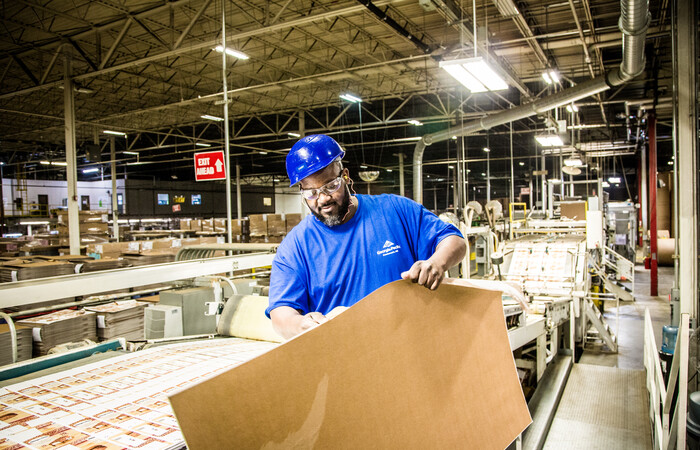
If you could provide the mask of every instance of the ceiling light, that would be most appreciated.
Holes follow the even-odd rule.
[[[525,164],[525,162],[520,161],[519,164],[520,166],[524,166]]]
[[[581,158],[577,157],[571,157],[569,158],[568,158],[563,161],[565,166],[572,167],[577,167],[583,165]]]
[[[471,171],[471,169],[467,169],[466,172],[466,173],[470,173]]]
[[[63,166],[67,166],[67,162],[60,162],[44,161],[40,161],[40,164],[45,165],[50,165]]]
[[[560,80],[557,72],[553,70],[548,70],[542,73],[542,77],[547,84],[558,83],[559,83]]]
[[[195,146],[204,147],[211,147],[211,144],[207,143],[200,142],[196,142],[195,145]]]
[[[609,183],[619,183],[621,182],[621,178],[619,177],[609,177],[608,180]]]
[[[227,55],[229,55],[235,57],[239,59],[245,60],[249,59],[249,56],[239,51],[226,47],[225,51]],[[224,47],[221,45],[219,45],[214,48],[214,50],[220,53],[224,52]]]
[[[99,168],[89,168],[87,169],[83,169],[83,174],[92,173],[94,173],[99,172]]]
[[[369,168],[365,165],[363,164],[362,164],[361,163],[360,168],[365,169]]]
[[[299,138],[302,136],[299,133],[289,132],[286,134],[290,137],[295,138]]]
[[[486,175],[486,173],[480,173],[482,174],[480,175],[485,177]]]
[[[52,163],[49,161],[40,161],[40,164],[45,165],[49,165]]]
[[[261,155],[266,155],[269,153],[265,151],[259,151],[257,152]]]
[[[537,142],[544,147],[562,146],[564,144],[560,136],[551,134],[553,135],[540,135],[534,136]]]
[[[572,103],[566,106],[566,110],[570,113],[578,112],[579,110],[578,106]]]
[[[607,181],[603,181],[601,184],[602,187],[605,188],[610,187],[610,185]]]
[[[450,165],[449,164],[448,169],[454,169],[454,166]]]
[[[363,102],[361,98],[354,95],[347,93],[345,93],[338,96],[342,99],[352,103],[358,103]]]
[[[280,179],[276,178],[274,180],[273,178],[273,182],[280,182]]]
[[[457,136],[455,134],[453,137],[452,135],[452,140],[457,140]]]
[[[669,160],[667,164],[669,165],[673,165],[674,163],[672,160],[670,162]]]
[[[207,114],[205,114],[200,116],[201,118],[210,120],[215,121],[221,121],[225,120],[223,118]]]
[[[422,126],[423,124],[423,123],[417,120],[413,119],[409,120],[408,119],[408,123],[413,125],[416,126]]]
[[[551,179],[546,180],[549,182],[549,183],[557,185],[562,183],[561,179],[555,178]]]
[[[488,63],[481,57],[446,61],[440,62],[439,66],[443,69],[472,92],[476,92],[495,91],[509,89],[507,84],[494,68],[493,62]]]
[[[138,157],[139,153],[138,152],[130,151],[123,151],[123,154],[133,155],[137,155]]]
[[[489,151],[490,153],[490,148],[486,147],[485,148],[484,146],[483,151],[488,153]]]
[[[393,172],[393,170],[391,169],[386,169],[387,172]]]
[[[108,130],[103,130],[103,133],[106,134],[125,137],[128,135],[125,133],[116,131]]]

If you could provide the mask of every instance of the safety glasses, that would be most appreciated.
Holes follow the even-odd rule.
[[[320,188],[308,189],[300,189],[300,192],[303,197],[308,200],[316,200],[321,192],[326,195],[330,195],[336,192],[341,187],[342,183],[342,176],[338,176],[338,177],[322,186]]]

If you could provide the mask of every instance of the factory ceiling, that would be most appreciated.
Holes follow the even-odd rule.
[[[134,178],[193,179],[193,152],[223,148],[223,124],[201,116],[224,116],[222,54],[214,49],[221,41],[224,18],[227,47],[248,55],[248,60],[227,55],[226,68],[231,160],[248,182],[284,181],[284,156],[299,134],[328,133],[348,149],[347,162],[352,171],[379,169],[379,183],[395,185],[400,153],[410,162],[416,137],[457,126],[463,122],[532,101],[604,73],[621,61],[620,4],[615,0],[485,0],[469,1],[447,0],[98,0],[22,0],[2,3],[0,42],[0,157],[6,176],[64,177],[62,166],[41,164],[41,161],[65,162],[65,75],[72,77],[80,180],[109,175],[110,136],[104,130],[126,133],[114,138],[118,172]],[[577,103],[578,113],[561,109],[465,137],[465,151],[475,179],[484,171],[487,157],[492,178],[509,177],[511,145],[518,179],[523,179],[537,166],[541,150],[533,136],[560,120],[567,119],[567,140],[630,154],[626,157],[589,158],[590,165],[606,170],[627,165],[634,172],[634,149],[644,137],[640,111],[656,108],[662,140],[671,135],[672,58],[670,1],[664,0],[650,4],[651,19],[646,44],[646,71],[632,82]],[[441,61],[473,57],[475,53],[496,64],[509,87],[497,92],[471,93],[439,67]],[[448,182],[458,146],[455,139],[431,146],[425,157],[425,173],[437,182]],[[561,82],[546,84],[541,73],[554,70]],[[95,143],[100,146],[102,164],[87,153]],[[349,93],[363,100],[354,104],[339,97]],[[83,175],[83,168],[102,167],[101,171]],[[671,157],[662,147],[660,167]]]

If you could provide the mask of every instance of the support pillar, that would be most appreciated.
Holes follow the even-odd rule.
[[[398,153],[397,155],[399,159],[399,184],[400,194],[401,196],[405,196],[405,191],[404,168],[404,159],[405,155],[402,153]]]
[[[72,68],[71,65],[71,56],[69,52],[68,47],[64,47],[64,118],[66,162],[67,198],[70,254],[79,255],[80,251],[79,207],[77,191],[77,165],[75,131],[75,117],[73,83],[71,77]]]
[[[227,243],[233,243],[232,236],[232,225],[231,188],[231,174],[230,151],[230,147],[228,103],[227,74],[227,54],[225,50],[227,45],[226,38],[226,15],[225,2],[222,2],[222,44],[224,51],[222,51],[222,86],[223,90],[224,142],[224,149],[225,155],[224,159],[225,179],[226,208],[227,238]],[[240,209],[240,202],[238,206]]]
[[[117,184],[116,161],[116,153],[115,136],[110,136],[110,157],[111,179],[111,201],[112,211],[113,231],[113,235],[117,242],[119,242],[118,208],[117,199]]]
[[[656,118],[654,113],[650,113],[647,119],[647,123],[648,131],[647,130],[649,153],[649,179],[650,227],[650,254],[651,262],[650,285],[650,296],[658,296],[658,249],[657,216],[657,163],[656,140]]]

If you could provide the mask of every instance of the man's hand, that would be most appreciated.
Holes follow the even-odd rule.
[[[272,310],[270,314],[273,327],[277,333],[286,339],[289,339],[328,320],[324,315],[318,312],[311,312],[305,315],[300,314],[300,312],[288,306],[281,306]]]
[[[434,290],[438,288],[445,276],[445,269],[433,261],[427,260],[420,260],[415,262],[409,270],[402,273],[401,274],[402,279],[408,279],[431,290]]]
[[[299,324],[299,333],[298,334],[311,328],[313,328],[328,320],[324,315],[318,312],[311,312],[301,317],[303,318]]]

